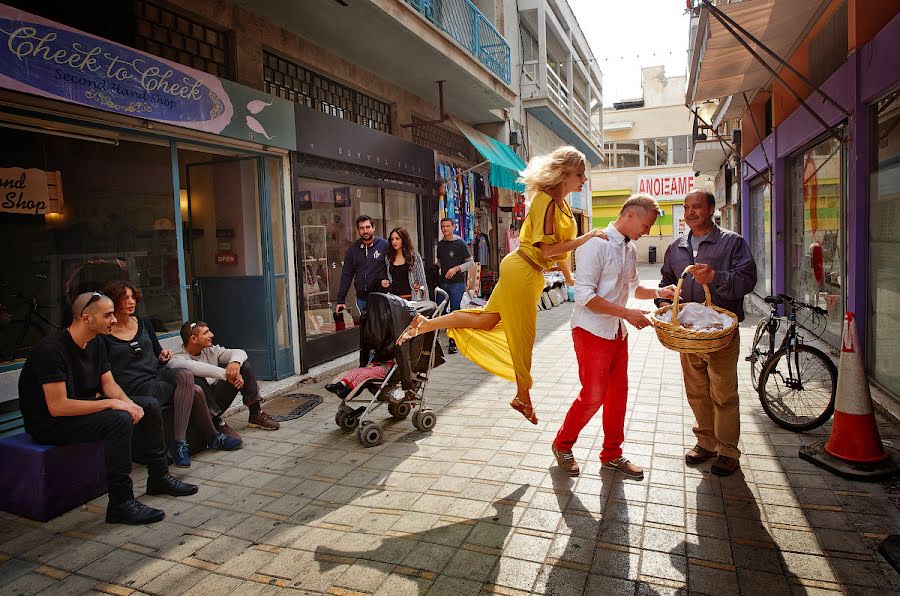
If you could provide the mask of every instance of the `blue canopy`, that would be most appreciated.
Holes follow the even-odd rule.
[[[511,147],[457,120],[453,119],[454,123],[480,153],[491,164],[490,175],[490,181],[491,185],[513,190],[519,192],[524,192],[524,185],[519,182],[520,173],[526,166],[522,159],[517,155]]]

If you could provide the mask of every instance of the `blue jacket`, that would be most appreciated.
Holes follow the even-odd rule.
[[[341,277],[340,287],[337,298],[337,304],[344,304],[352,280],[353,281],[357,297],[363,299],[372,291],[381,291],[381,281],[388,278],[385,257],[389,245],[386,239],[376,236],[370,246],[365,246],[361,239],[357,239],[348,249],[344,259]]]

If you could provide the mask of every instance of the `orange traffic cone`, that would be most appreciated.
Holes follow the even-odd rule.
[[[846,312],[842,336],[842,349],[839,365],[833,423],[829,440],[800,448],[800,457],[844,477],[875,480],[893,474],[896,468],[891,452],[882,444],[876,422],[869,387],[860,352],[855,316],[853,312]]]
[[[829,439],[824,448],[830,455],[854,462],[866,463],[882,461],[889,455],[881,442],[873,410],[870,392],[861,356],[858,350],[858,339],[855,314],[851,312],[846,312],[842,337],[842,350],[840,358],[832,431]]]

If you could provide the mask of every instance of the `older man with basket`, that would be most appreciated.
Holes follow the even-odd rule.
[[[746,241],[738,234],[720,228],[714,223],[715,197],[710,193],[696,189],[685,197],[684,219],[690,230],[689,234],[675,240],[667,249],[661,271],[660,287],[676,283],[685,271],[689,271],[694,279],[684,278],[678,299],[683,302],[705,302],[708,289],[712,306],[732,312],[740,322],[744,319],[743,298],[755,288],[757,277],[756,265]],[[723,477],[732,474],[739,466],[740,451],[737,446],[740,433],[737,363],[740,349],[739,333],[734,325],[730,335],[723,333],[724,345],[699,354],[689,349],[681,350],[681,362],[687,399],[697,421],[693,429],[697,439],[697,445],[686,453],[685,460],[688,464],[699,464],[716,457],[710,471]]]

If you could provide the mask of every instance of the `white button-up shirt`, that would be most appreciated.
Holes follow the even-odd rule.
[[[571,320],[571,328],[579,327],[599,337],[610,340],[615,339],[621,326],[623,338],[628,334],[624,324],[620,318],[590,310],[586,304],[596,296],[620,306],[625,306],[629,297],[639,285],[639,279],[636,267],[636,251],[632,242],[625,242],[625,238],[611,223],[603,230],[609,239],[592,238],[575,251],[576,274],[575,293],[575,304]]]

